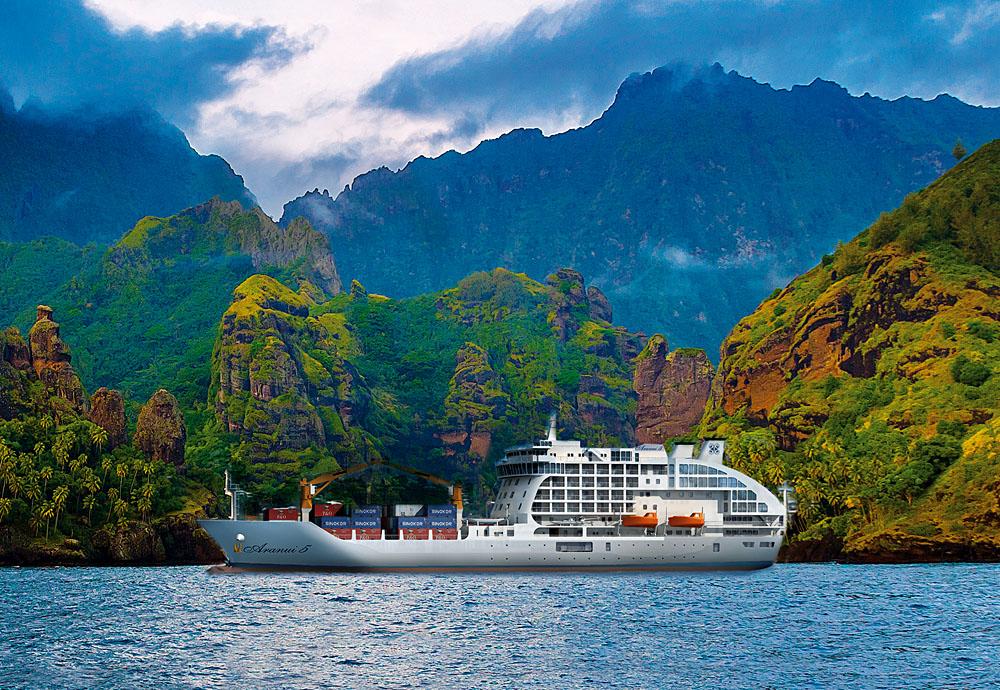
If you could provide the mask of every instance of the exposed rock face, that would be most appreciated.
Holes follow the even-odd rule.
[[[93,545],[98,557],[101,561],[116,564],[159,564],[165,562],[165,552],[163,543],[155,530],[148,522],[130,521],[127,525],[112,532],[103,529],[96,532],[93,538]]]
[[[274,279],[264,276],[253,276],[234,291],[233,303],[224,316],[218,342],[218,390],[216,396],[216,412],[229,429],[251,443],[251,456],[259,460],[280,461],[279,452],[302,450],[314,444],[320,447],[349,442],[345,427],[368,409],[369,401],[365,391],[356,385],[358,377],[354,367],[337,356],[337,342],[317,320],[308,316],[309,297],[294,293]],[[317,360],[303,348],[307,341],[323,362]],[[323,354],[318,354],[317,346],[323,346]]]
[[[122,395],[119,391],[101,387],[91,397],[89,418],[91,422],[103,428],[108,434],[108,439],[105,449],[110,450],[127,443],[126,426],[126,420]]]
[[[52,320],[53,311],[49,306],[38,305],[36,321],[29,334],[31,362],[36,375],[43,384],[56,396],[67,403],[70,409],[81,414],[87,411],[88,401],[79,378],[72,367],[70,349],[60,338],[59,325]]]
[[[18,416],[25,407],[24,402],[25,387],[24,380],[28,372],[32,372],[29,349],[19,331],[15,328],[10,328],[0,334],[0,419],[9,420]]]
[[[601,290],[594,286],[587,287],[587,297],[589,308],[589,314],[591,319],[609,322],[613,321],[613,311],[609,300]]]
[[[589,316],[589,305],[583,277],[578,271],[568,268],[562,268],[547,277],[546,282],[549,287],[550,299],[554,306],[554,317],[552,321],[552,325],[563,343],[579,330],[580,316]]]
[[[181,469],[184,464],[184,451],[186,440],[186,427],[176,398],[165,390],[159,389],[150,399],[140,412],[134,441],[137,447],[151,458],[171,463]]]
[[[636,362],[633,387],[638,395],[636,438],[639,443],[664,443],[667,439],[679,437],[689,432],[701,420],[710,391],[715,369],[703,350],[680,349],[671,353],[663,335],[652,336]]]
[[[216,564],[225,562],[225,556],[221,549],[203,528],[199,526],[194,515],[184,514],[165,518],[154,523],[154,527],[163,545],[164,557],[166,564]]]
[[[450,453],[463,451],[480,459],[486,459],[492,441],[488,421],[503,416],[509,403],[509,395],[502,389],[500,379],[490,364],[486,351],[476,344],[467,342],[457,351],[455,372],[450,383],[450,391],[445,403],[449,418],[449,425],[456,430],[438,436],[448,445]]]

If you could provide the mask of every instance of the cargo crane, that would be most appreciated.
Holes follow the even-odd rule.
[[[460,513],[463,509],[462,496],[462,487],[458,484],[421,470],[408,467],[381,459],[374,459],[343,469],[323,474],[311,479],[304,478],[300,479],[300,519],[309,514],[312,507],[312,499],[332,482],[343,477],[366,469],[376,465],[383,465],[424,479],[430,482],[448,487],[450,499]]]

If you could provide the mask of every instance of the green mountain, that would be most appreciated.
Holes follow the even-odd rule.
[[[1000,557],[1000,443],[1000,287],[1000,139],[985,146],[921,192],[907,196],[903,204],[761,304],[754,313],[740,321],[724,342],[702,432],[728,434],[736,463],[771,485],[790,480],[799,492],[800,557],[840,557],[852,560],[994,560]]]
[[[544,285],[522,275],[499,269],[469,276],[452,289],[399,301],[368,293],[355,281],[350,292],[326,301],[289,289],[273,278],[255,275],[238,287],[222,321],[214,353],[211,397],[225,430],[238,435],[238,477],[260,496],[292,501],[297,477],[376,454],[462,481],[472,502],[483,502],[493,487],[493,462],[506,447],[538,436],[551,410],[558,410],[562,432],[593,444],[629,444],[635,440],[634,364],[645,339],[611,323],[606,299],[595,289],[586,290],[581,274],[565,268],[550,276]]]
[[[45,236],[59,237],[80,246],[92,242],[112,244],[146,215],[168,216],[214,196],[253,205],[253,196],[225,160],[217,156],[202,156],[191,148],[184,134],[153,111],[141,109],[111,114],[82,111],[59,115],[50,114],[30,104],[15,111],[10,95],[0,89],[0,240],[26,242]]]
[[[226,310],[233,289],[249,276],[259,273],[271,274],[317,296],[335,295],[341,287],[327,239],[303,221],[279,228],[257,206],[245,211],[238,202],[223,202],[217,198],[167,218],[146,217],[108,250],[80,249],[59,240],[47,239],[26,244],[0,245],[0,261],[6,260],[1,301],[13,324],[25,329],[34,320],[34,304],[47,303],[57,311],[63,328],[74,335],[75,360],[89,389],[104,386],[121,389],[133,406],[158,389],[165,386],[182,398],[185,407],[204,400],[208,384],[210,354],[220,314]]]
[[[715,67],[705,68],[666,67],[625,79],[608,111],[588,126],[547,137],[537,129],[516,130],[463,154],[452,151],[433,159],[417,158],[396,173],[383,168],[361,176],[334,198],[316,190],[286,204],[282,224],[302,215],[330,237],[342,274],[388,296],[404,297],[446,288],[473,271],[504,267],[540,279],[560,266],[572,266],[589,276],[614,302],[619,322],[631,329],[664,333],[672,343],[714,349],[738,320],[752,311],[769,292],[815,264],[830,249],[899,204],[906,194],[929,184],[954,163],[950,153],[959,136],[971,150],[1000,135],[1000,109],[968,106],[946,95],[932,101],[855,97],[834,83],[821,81],[783,91]]]

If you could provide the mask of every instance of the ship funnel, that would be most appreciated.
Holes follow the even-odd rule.
[[[557,414],[554,410],[550,415],[549,419],[547,441],[557,441],[556,435]]]

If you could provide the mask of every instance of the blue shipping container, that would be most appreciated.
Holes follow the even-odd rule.
[[[439,517],[435,518],[429,518],[429,527],[435,529],[457,529],[457,519],[453,517],[448,518]]]
[[[357,528],[381,528],[381,520],[379,517],[363,516],[361,517],[354,517],[351,519],[352,527]]]
[[[353,508],[351,512],[352,516],[364,516],[381,517],[382,513],[382,507],[377,505],[366,505]]]
[[[323,528],[351,528],[351,519],[347,517],[337,516],[331,516],[329,517],[320,517],[316,519],[318,525]]]
[[[453,504],[448,505],[431,505],[427,506],[427,515],[430,517],[453,517],[457,516],[457,507]]]
[[[401,529],[424,529],[428,527],[428,518],[424,517],[399,517],[397,525]]]

